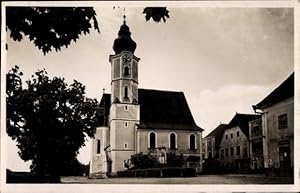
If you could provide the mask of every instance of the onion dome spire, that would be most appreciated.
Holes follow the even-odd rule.
[[[135,41],[131,39],[131,33],[128,26],[126,24],[126,17],[124,14],[123,18],[124,18],[123,24],[120,28],[119,32],[118,33],[118,37],[114,40],[113,49],[115,52],[115,54],[118,54],[125,50],[129,51],[133,53],[135,53],[134,52],[136,48],[136,43]]]

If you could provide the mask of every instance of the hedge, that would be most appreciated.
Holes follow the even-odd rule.
[[[117,176],[120,177],[194,177],[196,176],[196,172],[195,168],[190,168],[172,167],[169,167],[165,168],[153,168],[141,169],[137,169],[121,171],[117,172]]]

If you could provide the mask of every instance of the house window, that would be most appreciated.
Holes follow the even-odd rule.
[[[225,157],[228,157],[228,148],[226,148],[225,151]]]
[[[237,131],[237,137],[239,137],[239,131]]]
[[[244,149],[244,150],[243,154],[244,152],[243,157],[247,157],[248,155],[248,150],[246,146]]]
[[[240,155],[240,146],[237,146],[236,149],[236,155]]]
[[[126,122],[124,123],[125,127],[128,127],[128,122]]]
[[[231,138],[233,138],[233,133],[231,133]]]
[[[226,133],[225,138],[226,136],[226,141],[228,139],[228,135]]]
[[[125,150],[126,149],[128,148],[128,144],[126,142],[124,145]]]
[[[189,146],[190,150],[196,150],[196,138],[195,134],[190,134],[189,137]]]
[[[256,125],[252,127],[252,129],[251,136],[254,137],[261,135],[260,134],[260,130],[259,126]]]
[[[148,148],[152,148],[150,149],[155,148],[156,148],[156,133],[154,132],[150,132],[148,136]]]
[[[97,145],[96,149],[96,153],[99,154],[101,153],[101,142],[98,138],[97,142],[96,146]]]
[[[212,153],[210,152],[208,152],[208,157],[211,158],[212,158]]]
[[[279,115],[278,118],[278,128],[281,129],[287,129],[288,127],[288,123],[287,114],[281,114],[283,115]]]
[[[174,133],[170,133],[169,138],[169,148],[172,149],[176,149],[177,147],[177,135]]]
[[[221,149],[221,153],[219,154],[221,154],[221,158],[224,158],[224,149]]]
[[[129,71],[129,67],[127,66],[125,66],[124,69],[124,76],[129,76],[130,75]]]
[[[128,110],[128,106],[126,104],[125,107],[124,107],[126,111]]]
[[[234,148],[232,146],[230,149],[230,155],[233,156],[234,154]]]

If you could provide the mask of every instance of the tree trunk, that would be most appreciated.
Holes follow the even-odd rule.
[[[51,174],[49,177],[49,183],[61,183],[61,178],[60,180],[61,176],[59,175]]]

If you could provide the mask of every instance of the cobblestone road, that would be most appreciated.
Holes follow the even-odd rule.
[[[229,175],[200,175],[196,177],[180,178],[177,177],[173,178],[118,178],[96,179],[89,179],[86,177],[62,177],[62,183],[82,183],[87,184],[85,183],[92,184],[293,184],[293,178],[287,177],[266,177],[265,175],[243,174],[242,175],[238,174],[231,174]]]

